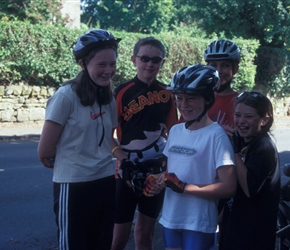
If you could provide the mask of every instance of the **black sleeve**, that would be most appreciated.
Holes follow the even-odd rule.
[[[262,192],[271,188],[271,181],[277,168],[279,164],[277,151],[275,146],[269,137],[266,136],[264,137],[255,138],[251,144],[250,144],[246,155],[245,162],[248,171],[247,176],[247,180],[250,197],[253,197]]]

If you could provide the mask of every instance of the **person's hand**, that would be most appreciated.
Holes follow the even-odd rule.
[[[42,164],[46,167],[49,168],[54,168],[54,166],[55,158],[53,157],[49,157],[51,158],[47,158],[41,159]]]
[[[155,184],[156,184],[157,176],[153,174],[150,174],[146,179],[144,183],[143,194],[146,196],[150,196],[150,191]]]
[[[165,173],[165,176],[164,181],[167,187],[171,188],[174,192],[181,193],[185,192],[184,191],[184,189],[187,184],[187,183],[181,181],[175,174],[176,173]]]
[[[122,171],[122,179],[126,182],[129,187],[132,187],[131,183],[132,177],[132,175],[135,169],[135,164],[131,161],[127,159],[123,159],[120,163],[120,168]]]
[[[228,136],[229,138],[234,151],[234,153],[240,153],[244,145],[244,140],[238,133],[234,128],[234,127],[227,125],[222,125],[222,126],[224,130]]]
[[[134,163],[136,167],[136,169],[138,169],[142,172],[144,172],[154,174],[159,174],[165,171],[167,167],[167,158],[164,156],[160,156],[162,157],[152,159],[144,160],[146,161],[139,162],[138,159],[134,160]]]
[[[244,139],[236,132],[231,136],[229,136],[230,141],[232,145],[234,153],[240,153],[242,149],[244,146]]]
[[[143,194],[148,197],[151,197],[160,193],[165,187],[164,179],[164,175],[163,173],[158,175],[152,174],[150,174],[146,179],[144,183]]]
[[[235,130],[233,126],[226,125],[222,125],[222,127],[228,136],[233,136],[235,132]]]

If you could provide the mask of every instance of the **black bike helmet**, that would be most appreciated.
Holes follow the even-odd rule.
[[[207,48],[204,52],[204,59],[206,62],[211,61],[232,60],[238,63],[240,62],[240,48],[233,42],[229,40],[215,40],[209,44]]]
[[[182,68],[177,71],[172,78],[171,82],[171,86],[166,89],[171,90],[175,94],[181,93],[186,94],[201,94],[207,96],[213,94],[215,90],[219,87],[219,78],[218,71],[214,67],[205,65],[196,64],[188,66]]]
[[[73,50],[73,53],[77,62],[82,58],[83,58],[93,49],[102,45],[111,45],[116,47],[117,49],[118,45],[118,44],[121,40],[120,38],[116,38],[109,32],[105,30],[100,29],[98,30],[92,30],[84,34],[79,37],[75,46]]]
[[[193,65],[181,68],[173,75],[171,83],[171,87],[166,88],[171,91],[175,94],[199,94],[203,96],[209,102],[205,106],[203,112],[196,118],[192,120],[187,121],[185,124],[186,130],[194,122],[199,122],[206,113],[209,108],[214,104],[215,98],[214,92],[219,86],[219,78],[218,71],[214,67],[205,65],[201,65],[197,64],[198,65]]]

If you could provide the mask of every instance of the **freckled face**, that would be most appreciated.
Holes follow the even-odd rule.
[[[240,103],[236,106],[234,116],[234,123],[235,127],[241,136],[245,138],[245,141],[249,141],[254,136],[261,131],[261,128],[264,122],[264,119],[260,117],[255,109],[242,103]]]
[[[112,77],[116,72],[116,65],[117,55],[115,50],[111,49],[105,49],[96,53],[94,57],[91,59],[87,65],[87,69],[90,76],[94,83],[99,86],[104,87],[109,85]]]
[[[185,121],[187,121],[192,120],[198,117],[204,110],[205,105],[205,101],[203,97],[200,95],[176,94],[176,105],[178,109]]]

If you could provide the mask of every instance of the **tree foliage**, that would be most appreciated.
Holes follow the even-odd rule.
[[[255,81],[260,83],[257,87],[261,89],[266,88],[267,92],[271,95],[281,97],[289,95],[290,91],[290,66],[289,62],[290,56],[290,51],[283,49],[264,46],[257,49],[257,55],[255,59],[255,64],[257,65]]]
[[[174,12],[174,8],[171,0],[127,0],[123,1],[113,0],[108,1],[106,0],[83,0],[83,13],[80,19],[89,26],[94,26],[98,25],[102,28],[107,29],[123,30],[129,32],[156,33],[160,33],[161,31],[168,30],[170,24],[170,20],[173,18]]]
[[[170,75],[177,67],[190,63],[202,62],[202,52],[206,45],[201,40],[209,42],[215,39],[222,38],[234,40],[242,49],[243,60],[238,74],[243,77],[237,77],[234,86],[240,88],[250,89],[254,83],[265,88],[276,94],[281,95],[288,92],[290,81],[289,65],[290,57],[290,0],[238,0],[234,1],[224,0],[81,0],[82,15],[81,20],[87,27],[109,29],[115,32],[124,31],[129,35],[135,33],[156,36],[163,33],[174,36],[172,40],[162,36],[162,40],[168,47],[170,63],[166,64],[163,69],[170,73],[161,75],[166,82]],[[41,32],[39,43],[34,46],[30,40],[28,45],[25,41],[21,48],[17,42],[14,49],[1,51],[0,56],[3,60],[0,66],[0,71],[2,78],[17,82],[23,75],[30,77],[29,82],[42,82],[52,79],[56,82],[68,76],[58,72],[59,68],[43,63],[46,61],[39,61],[44,54],[43,48],[50,48],[54,51],[56,44],[49,42],[53,36]],[[55,28],[63,26],[67,21],[61,17],[62,0],[8,0],[0,2],[0,20],[8,25],[12,21],[20,21],[20,28],[27,24],[44,26],[48,23],[55,24]],[[11,42],[10,31],[6,34],[3,29],[0,36],[6,36],[2,40],[4,49],[6,44]],[[259,50],[252,42],[245,46],[244,42],[239,43],[239,38],[259,42]],[[248,61],[245,55],[255,53],[255,61]],[[121,78],[130,72],[131,64],[122,71]],[[195,46],[193,49],[187,39],[194,39]],[[134,45],[124,39],[129,50]],[[33,49],[32,57],[41,53],[41,57],[29,58]],[[243,62],[254,67],[247,66],[245,72]],[[22,52],[24,56],[21,60],[17,59]],[[33,63],[35,68],[31,71],[30,67]],[[194,53],[194,60],[189,59]],[[18,56],[9,57],[11,53]],[[46,45],[41,47],[42,42]]]
[[[6,1],[1,1],[0,6],[0,20],[5,21],[27,21],[33,24],[49,23],[54,24],[59,24],[61,25],[66,23],[66,20],[62,16],[60,11],[62,7],[61,1],[41,0],[26,0],[22,1],[16,0],[8,0]]]
[[[246,39],[256,38],[262,46],[266,46],[282,48],[286,46],[290,46],[290,0],[240,0],[236,1],[220,0],[175,0],[175,5],[186,6],[177,10],[178,14],[179,22],[190,23],[190,18],[191,16],[196,23],[208,33],[212,33],[216,32],[218,36],[222,34],[228,38],[235,37],[242,37]]]
[[[216,33],[218,37],[223,36],[230,38],[241,37],[248,39],[256,38],[262,46],[279,47],[277,48],[290,47],[290,0],[239,0],[235,1],[223,0],[122,0],[82,0],[83,13],[82,16],[82,21],[90,26],[97,26],[130,32],[159,33],[162,31],[178,30],[180,26],[187,27],[193,27],[197,26],[201,28],[209,34]]]

